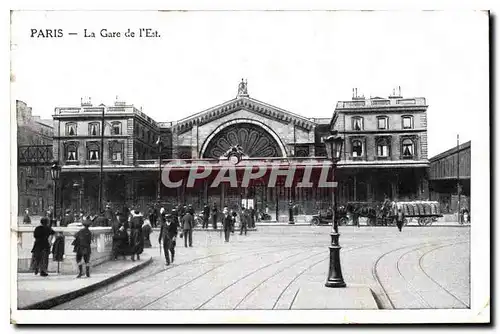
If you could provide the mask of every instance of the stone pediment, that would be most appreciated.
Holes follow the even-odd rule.
[[[212,121],[243,109],[259,115],[266,118],[281,122],[284,124],[292,123],[298,127],[308,131],[312,130],[316,124],[306,118],[282,109],[257,100],[249,97],[241,97],[241,96],[201,112],[184,119],[180,120],[173,126],[173,130],[182,133],[191,130],[195,125],[200,126],[211,122]]]

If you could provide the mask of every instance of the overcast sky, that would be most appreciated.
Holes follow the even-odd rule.
[[[351,99],[353,87],[366,96],[388,96],[396,86],[400,86],[404,97],[426,97],[429,105],[428,114],[429,157],[455,146],[458,133],[462,142],[488,134],[489,87],[488,82],[488,15],[482,12],[231,12],[74,12],[15,12],[12,16],[12,97],[23,101],[33,108],[33,113],[50,119],[55,106],[79,105],[81,96],[90,96],[94,104],[112,104],[117,97],[138,107],[157,121],[177,120],[234,98],[241,78],[248,79],[249,96],[307,117],[331,117],[337,101]],[[158,30],[160,38],[129,38],[122,36],[128,28],[137,33],[140,28],[152,28]],[[64,38],[30,38],[31,29],[63,29]],[[104,28],[121,32],[122,38],[102,38],[99,31]],[[97,38],[83,38],[84,28],[96,34]],[[77,32],[78,36],[69,36],[68,32]]]

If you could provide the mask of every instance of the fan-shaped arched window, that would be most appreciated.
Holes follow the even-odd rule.
[[[359,157],[363,156],[363,145],[361,140],[353,140],[352,143],[352,156],[355,157]]]
[[[410,139],[404,139],[402,142],[402,154],[403,158],[413,158],[415,154],[414,146],[414,142]]]

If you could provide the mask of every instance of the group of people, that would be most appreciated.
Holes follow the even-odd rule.
[[[215,202],[211,207],[207,203],[203,207],[202,215],[203,217],[203,221],[202,228],[207,229],[211,221],[213,229],[217,229],[217,226],[219,218],[219,213],[218,208]],[[255,228],[255,222],[258,218],[256,210],[252,207],[253,208],[246,208],[242,206],[240,215],[245,217],[245,228]],[[226,213],[229,213],[230,216],[234,217],[232,230],[234,230],[234,223],[236,222],[238,214],[233,208],[230,213],[228,208],[224,207],[221,220],[224,228]],[[242,221],[241,216],[239,221]]]

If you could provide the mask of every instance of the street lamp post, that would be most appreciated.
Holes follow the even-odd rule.
[[[54,182],[53,193],[53,199],[54,203],[53,207],[54,209],[53,216],[57,224],[57,208],[56,210],[57,202],[56,197],[57,181],[59,180],[60,176],[61,167],[57,161],[54,161],[52,164],[50,171],[51,171],[51,177]]]
[[[338,227],[337,214],[337,197],[336,199],[337,191],[337,186],[335,185],[332,192],[333,210],[333,217],[332,230],[330,235],[331,237],[331,244],[329,248],[330,252],[329,271],[327,280],[325,284],[326,287],[335,288],[346,287],[342,274],[340,259],[340,251]],[[328,157],[332,160],[332,176],[335,176],[336,166],[337,162],[340,160],[342,149],[343,141],[342,137],[338,136],[338,131],[332,131],[332,135],[325,139],[325,143]]]

